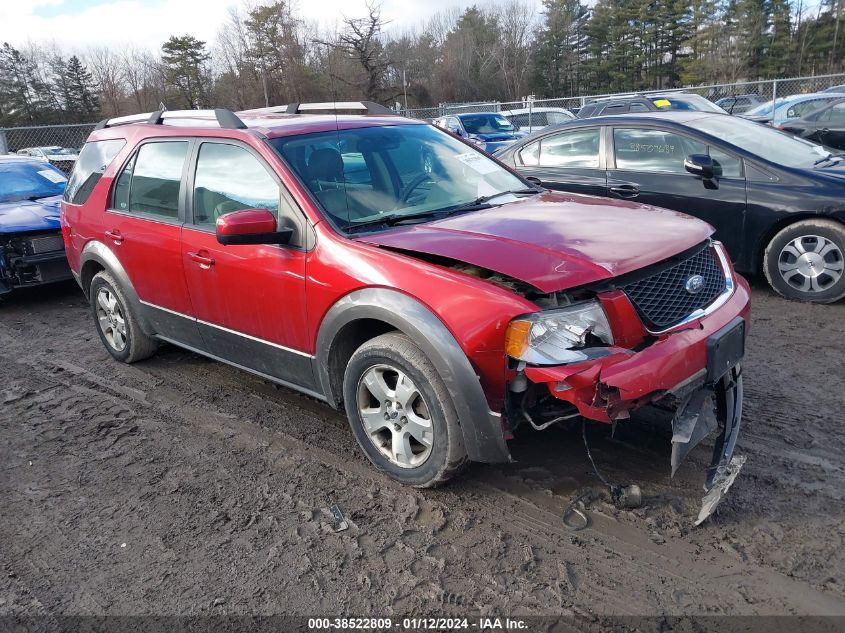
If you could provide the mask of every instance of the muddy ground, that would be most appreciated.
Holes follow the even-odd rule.
[[[561,521],[561,511],[576,492],[587,486],[601,492],[583,451],[579,427],[520,432],[512,445],[515,464],[471,467],[459,480],[432,492],[405,488],[376,473],[361,456],[343,416],[320,403],[237,370],[169,346],[152,359],[130,367],[112,361],[100,342],[80,291],[73,283],[18,295],[0,304],[0,615],[78,614],[336,614],[381,615],[443,612],[521,614],[845,614],[845,305],[815,306],[783,301],[757,283],[745,372],[746,408],[738,452],[749,460],[717,517],[693,529],[708,448],[698,447],[673,482],[668,478],[669,442],[660,432],[620,427],[615,439],[596,426],[590,433],[596,459],[612,478],[638,482],[647,498],[643,509],[620,512],[601,499],[590,507],[592,526],[574,533]],[[350,529],[335,534],[327,507],[337,503],[349,517]]]

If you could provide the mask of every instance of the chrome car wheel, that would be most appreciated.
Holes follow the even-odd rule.
[[[357,404],[360,417],[367,435],[375,447],[392,463],[403,468],[415,468],[424,463],[431,454],[433,442],[433,426],[430,411],[421,392],[408,375],[391,365],[380,364],[371,367],[362,375],[357,388]]]
[[[121,352],[126,348],[127,337],[126,323],[119,303],[115,294],[105,287],[98,289],[96,307],[98,323],[108,344],[117,352]]]
[[[778,269],[783,280],[793,288],[806,293],[816,293],[829,289],[839,281],[845,268],[845,259],[841,250],[834,242],[824,237],[815,235],[803,235],[793,239],[782,248],[778,258]]]

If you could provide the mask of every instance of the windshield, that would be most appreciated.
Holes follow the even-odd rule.
[[[771,100],[765,103],[747,111],[744,115],[751,116],[762,116],[771,114],[773,110],[773,102]],[[780,108],[783,106],[787,105],[795,99],[788,99],[784,98],[777,100],[777,107]]]
[[[828,155],[827,151],[821,146],[790,136],[773,128],[750,121],[733,117],[718,117],[714,116],[691,121],[690,126],[713,136],[766,160],[789,167],[812,167],[822,158]]]
[[[488,134],[506,132],[512,132],[515,126],[502,115],[498,114],[474,114],[472,115],[464,115],[460,117],[462,123],[468,134]]]
[[[345,228],[372,222],[382,217],[412,216],[423,213],[444,212],[472,203],[480,198],[511,191],[523,190],[527,187],[521,180],[487,156],[431,125],[407,124],[394,126],[358,128],[275,138],[269,142],[282,155],[338,227]]]
[[[661,106],[657,101],[665,101],[669,103],[669,106],[663,106],[663,109],[707,112],[720,113],[726,113],[722,108],[703,97],[695,94],[679,95],[670,95],[651,97],[657,106]]]
[[[47,197],[61,195],[65,189],[66,177],[60,170],[45,162],[24,162],[10,161],[8,162],[0,162],[0,202],[6,202]]]

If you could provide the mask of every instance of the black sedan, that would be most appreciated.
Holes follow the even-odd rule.
[[[823,147],[735,117],[697,112],[666,112],[658,114],[635,114],[570,121],[525,138],[497,154],[498,158],[547,188],[635,201],[680,211],[701,218],[715,227],[716,237],[726,245],[738,270],[753,274],[763,271],[774,289],[787,298],[824,303],[835,302],[845,294],[845,160],[826,151]]]
[[[803,118],[789,121],[777,127],[780,129],[795,135],[821,144],[829,148],[837,150],[845,150],[845,99],[840,99],[812,112]]]

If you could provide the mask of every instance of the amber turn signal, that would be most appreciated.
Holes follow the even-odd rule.
[[[523,320],[515,320],[510,322],[507,328],[505,336],[505,351],[507,355],[513,358],[521,358],[527,350],[529,345],[529,334],[533,324],[531,321]]]

